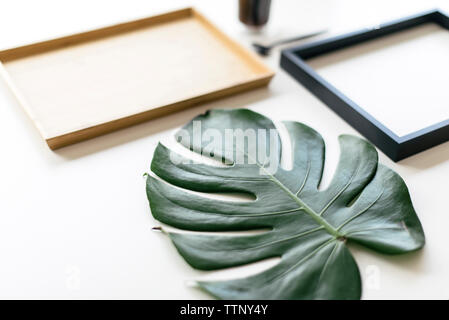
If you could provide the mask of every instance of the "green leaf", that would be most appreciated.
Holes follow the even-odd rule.
[[[333,179],[325,190],[318,190],[323,171],[325,146],[322,138],[317,132],[304,124],[288,121],[284,123],[289,135],[293,157],[293,167],[290,171],[280,167],[270,175],[267,168],[271,165],[281,163],[281,145],[279,135],[270,119],[246,109],[213,110],[197,117],[177,133],[180,143],[196,153],[213,150],[212,156],[228,163],[241,152],[246,162],[219,166],[191,162],[160,144],[155,151],[150,169],[163,180],[147,176],[147,195],[154,218],[173,227],[195,231],[229,231],[268,228],[269,231],[253,235],[213,235],[167,232],[179,252],[193,268],[211,270],[243,265],[273,257],[281,257],[280,262],[270,269],[249,277],[227,281],[199,282],[199,286],[216,297],[226,299],[359,299],[361,295],[361,279],[356,263],[345,242],[355,242],[378,252],[389,254],[398,254],[420,249],[424,244],[424,232],[413,208],[407,187],[399,175],[378,163],[378,154],[371,144],[357,137],[346,135],[339,136],[341,152],[339,163]],[[239,149],[236,138],[226,147],[224,142],[206,135],[191,139],[181,139],[187,135],[194,137],[195,121],[200,121],[202,133],[208,129],[217,129],[224,138],[227,129],[266,130],[265,141],[271,128],[274,133],[273,143],[261,143],[263,134],[256,145],[246,145],[246,149]],[[253,195],[256,200],[238,201],[215,200],[182,189],[212,193],[235,192]],[[255,162],[250,156],[257,146],[266,153]]]

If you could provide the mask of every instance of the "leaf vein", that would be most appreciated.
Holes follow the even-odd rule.
[[[328,266],[330,260],[339,244],[340,243],[336,242],[334,247],[331,252],[328,258],[327,258],[324,266],[320,273],[320,274],[317,286],[318,287],[322,280],[322,277],[326,270]]]
[[[380,199],[383,194],[384,190],[382,190],[380,194],[378,196],[372,203],[355,215],[345,221],[339,226],[338,225],[337,229],[339,232],[345,225],[353,220],[366,212]]]
[[[304,257],[296,263],[283,272],[268,280],[267,283],[271,282],[284,276],[300,265],[314,255],[323,248],[329,244],[334,241],[338,241],[336,239],[332,238],[324,243],[320,246]]]
[[[320,212],[319,215],[322,216],[327,209],[334,203],[349,186],[352,182],[354,178],[358,173],[360,166],[361,161],[358,161],[358,164],[356,170],[352,173],[350,178],[346,185],[328,202]]]
[[[302,191],[308,179],[309,174],[311,169],[311,163],[309,158],[308,160],[308,165],[305,177],[304,178],[303,182],[299,189],[295,194],[295,196],[299,196],[299,195]]]
[[[297,208],[281,211],[269,212],[250,214],[236,214],[232,213],[230,214],[215,212],[211,212],[203,210],[201,210],[197,208],[194,210],[201,214],[219,215],[223,216],[232,217],[254,217],[263,216],[278,215],[291,213],[303,210],[302,206]],[[175,204],[174,205],[189,209],[191,209],[180,204],[180,203],[173,200],[161,194],[162,197],[171,203]]]

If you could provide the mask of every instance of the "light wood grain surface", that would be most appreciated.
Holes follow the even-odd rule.
[[[179,110],[193,105],[267,84],[274,74],[259,59],[223,34],[198,12],[188,8],[105,28],[8,50],[0,52],[0,59],[4,67],[3,73],[21,103],[51,148],[55,149]]]

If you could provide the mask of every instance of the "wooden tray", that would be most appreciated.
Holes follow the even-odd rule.
[[[194,9],[188,8],[168,13],[56,39],[6,50],[0,51],[0,71],[51,149],[55,149],[170,113],[206,101],[268,84],[274,74],[256,56],[226,36]]]

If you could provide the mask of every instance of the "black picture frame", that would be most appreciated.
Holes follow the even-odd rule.
[[[436,9],[373,27],[300,46],[282,50],[280,66],[347,122],[374,144],[395,162],[425,150],[449,140],[449,119],[440,122],[409,134],[400,137],[373,117],[366,111],[325,80],[304,61],[306,60],[327,53],[365,42],[428,23],[435,23],[449,31],[449,16]]]

